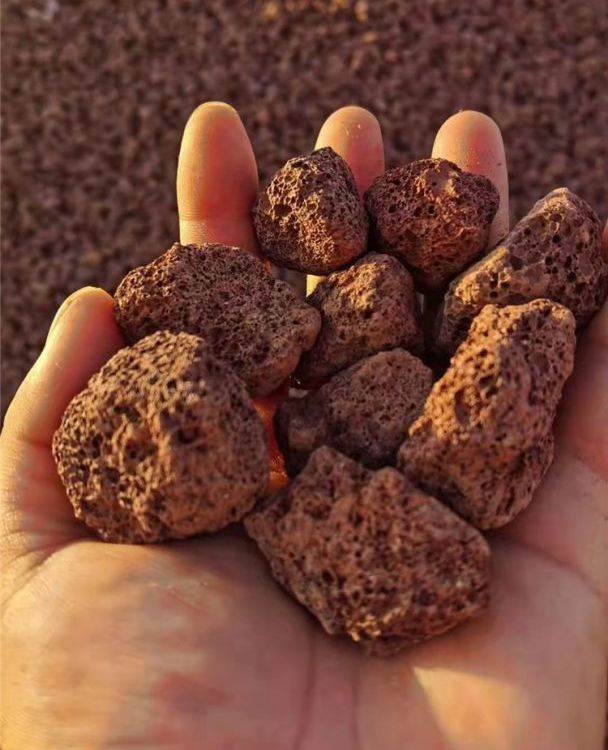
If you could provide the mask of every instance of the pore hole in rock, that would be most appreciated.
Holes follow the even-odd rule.
[[[275,213],[278,218],[283,218],[288,215],[292,211],[288,205],[279,203],[274,208]]]

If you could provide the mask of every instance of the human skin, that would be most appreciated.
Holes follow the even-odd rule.
[[[558,418],[556,459],[531,506],[511,525],[491,535],[493,596],[488,613],[448,634],[388,659],[366,657],[355,645],[326,636],[316,622],[275,584],[261,555],[238,526],[210,537],[157,546],[112,545],[94,540],[74,518],[51,459],[50,439],[69,400],[123,343],[112,314],[111,298],[102,290],[87,288],[70,297],[56,318],[44,350],[9,407],[1,440],[2,666],[2,727],[0,741],[3,750],[163,749],[196,750],[439,750],[600,750],[603,735],[608,647],[608,306],[604,306],[583,334]],[[257,188],[255,160],[238,114],[226,105],[211,102],[195,110],[186,128],[177,172],[181,242],[223,242],[257,250],[248,213]],[[494,122],[479,113],[463,112],[449,119],[438,132],[433,153],[491,177],[502,194],[493,239],[507,231],[507,180],[501,136]],[[372,114],[351,106],[335,112],[321,129],[318,145],[331,145],[350,162],[362,192],[383,166],[380,129]]]

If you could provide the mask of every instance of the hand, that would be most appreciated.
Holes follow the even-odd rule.
[[[50,439],[69,400],[123,343],[113,317],[110,296],[90,287],[74,294],[60,309],[40,358],[24,381],[7,414],[1,450],[3,592],[2,743],[4,750],[94,750],[98,748],[206,750],[376,750],[460,748],[468,750],[600,750],[606,696],[608,532],[608,307],[604,307],[584,334],[560,414],[555,462],[531,507],[506,529],[489,535],[493,553],[493,599],[487,615],[392,659],[370,659],[345,640],[332,639],[272,581],[264,560],[239,528],[183,542],[154,546],[111,545],[97,541],[73,517],[51,457]],[[257,189],[256,165],[249,141],[235,110],[215,102],[196,109],[186,127],[179,161],[178,188],[181,243],[219,241],[256,250],[249,210]],[[495,240],[506,231],[508,214],[506,169],[500,133],[491,119],[465,111],[447,120],[436,137],[434,152],[491,177],[501,192],[501,207],[493,229]],[[333,113],[321,130],[317,145],[333,145],[351,164],[361,192],[384,167],[379,123],[367,111],[351,107]]]

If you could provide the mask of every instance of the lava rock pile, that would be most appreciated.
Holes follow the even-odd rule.
[[[485,610],[490,594],[489,548],[481,531],[506,525],[529,504],[553,457],[553,423],[564,384],[573,368],[577,332],[597,310],[608,293],[608,259],[602,253],[599,220],[585,202],[565,188],[552,191],[493,249],[487,250],[488,232],[500,199],[491,182],[442,159],[425,159],[380,175],[361,201],[348,165],[329,148],[287,161],[260,194],[251,212],[261,251],[277,265],[326,276],[304,302],[286,283],[273,279],[264,264],[241,249],[218,245],[174,246],[152,263],[129,272],[115,294],[115,313],[128,345],[116,354],[72,401],[54,438],[54,456],[75,513],[107,542],[153,542],[216,531],[242,518],[280,584],[317,617],[329,634],[346,634],[374,654],[388,654],[446,631]],[[422,295],[444,296],[433,326],[423,322]]]

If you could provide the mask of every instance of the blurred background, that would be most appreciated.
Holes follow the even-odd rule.
[[[604,216],[608,211],[608,85],[608,16],[605,0],[416,0],[272,0],[248,1],[226,0],[4,0],[2,15],[2,229],[2,410],[40,349],[56,307],[74,289],[90,283],[112,291],[126,271],[157,256],[177,238],[174,180],[180,134],[191,109],[206,99],[226,100],[238,109],[252,138],[263,180],[291,156],[311,149],[321,122],[334,109],[349,102],[367,106],[379,117],[384,132],[388,167],[429,155],[435,132],[445,118],[461,108],[481,109],[495,118],[503,131],[509,161],[513,220],[524,214],[535,200],[554,187],[567,184]]]

